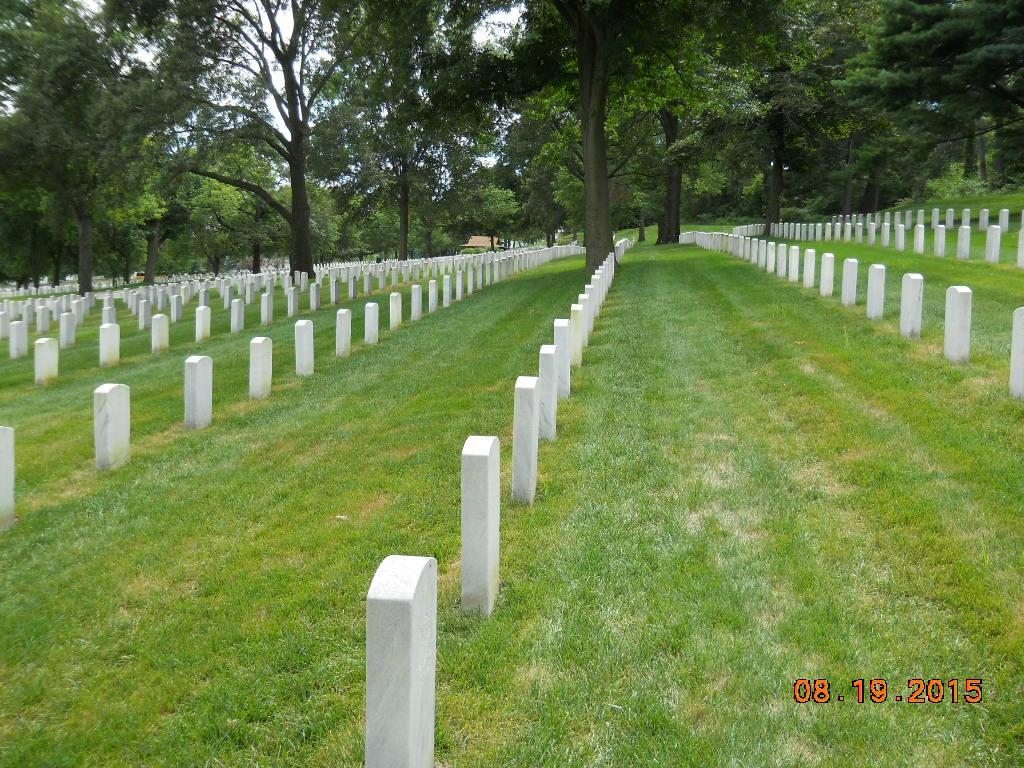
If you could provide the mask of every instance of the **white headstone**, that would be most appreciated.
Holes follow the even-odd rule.
[[[558,376],[557,385],[557,394],[560,399],[568,397],[570,393],[571,369],[571,336],[570,319],[555,319],[553,325],[553,334],[556,350]]]
[[[34,348],[34,364],[35,384],[41,386],[58,377],[59,353],[58,340],[51,338],[40,338],[35,341]]]
[[[138,303],[138,326],[139,330],[145,330],[149,329],[151,321],[151,305],[149,301],[145,300],[140,300]]]
[[[77,325],[73,313],[65,312],[60,315],[59,322],[59,344],[61,349],[68,349],[74,347],[76,343],[76,333]]]
[[[903,275],[901,286],[900,319],[900,335],[906,338],[919,338],[922,327],[922,316],[924,279],[922,275],[917,273],[907,273]]]
[[[570,308],[570,358],[572,367],[578,367],[582,365],[582,353],[585,346],[586,320],[585,309],[581,304],[572,304]]]
[[[418,284],[413,284],[411,287],[411,304],[410,321],[416,321],[420,319],[422,315],[422,287]]]
[[[261,325],[265,326],[270,325],[273,321],[273,294],[270,290],[261,294],[260,299]]]
[[[169,350],[169,321],[167,316],[163,314],[157,314],[152,317],[151,342],[151,352],[156,353],[163,352]]]
[[[500,499],[500,449],[498,437],[470,436],[463,446],[461,462],[462,589],[462,607],[464,611],[490,615],[498,592],[499,582]]]
[[[923,254],[925,245],[925,229],[923,224],[917,224],[914,228],[914,253]]]
[[[557,350],[555,345],[544,345],[540,347],[539,360],[539,396],[539,435],[541,439],[550,440],[556,438],[558,372],[557,363]]]
[[[958,231],[957,258],[961,260],[969,259],[970,255],[970,248],[971,230],[969,226],[961,226]]]
[[[8,529],[13,525],[15,518],[15,498],[14,494],[15,474],[15,429],[3,425],[0,429],[0,531]]]
[[[806,249],[804,254],[803,267],[803,288],[813,288],[815,283],[816,259],[816,253],[814,249]]]
[[[364,318],[364,343],[368,345],[378,344],[379,334],[379,307],[377,303],[368,303],[365,305]]]
[[[196,342],[204,341],[210,337],[211,316],[211,307],[201,305],[197,307],[195,315],[195,338]]]
[[[113,469],[123,465],[130,457],[130,391],[127,385],[108,383],[100,386],[94,392],[94,440],[96,465],[99,470]]]
[[[824,253],[822,259],[819,290],[821,296],[826,297],[832,296],[834,291],[834,279],[835,259],[834,254],[828,253]]]
[[[436,280],[431,279],[428,283],[428,313],[432,313],[436,311],[437,305],[437,285]]]
[[[295,343],[295,370],[297,376],[311,376],[314,372],[314,332],[312,320],[300,320],[295,323],[294,333]]]
[[[271,393],[273,360],[272,353],[272,339],[265,337],[254,337],[250,343],[249,392],[250,399],[260,399],[268,397]]]
[[[512,495],[514,499],[532,505],[536,494],[539,429],[539,381],[537,377],[521,376],[516,380],[515,391],[513,427],[513,462]]]
[[[402,296],[400,292],[391,292],[389,299],[389,330],[393,331],[400,327],[402,316]]]
[[[843,263],[841,294],[841,303],[845,306],[852,306],[856,304],[858,273],[858,259],[846,258]]]
[[[339,309],[336,314],[336,356],[341,357],[345,357],[349,356],[351,349],[351,311],[348,309]]]
[[[231,333],[237,333],[243,331],[245,326],[245,305],[243,299],[233,299],[230,308],[230,329]]]
[[[443,276],[443,307],[449,307],[451,304],[452,295],[451,276],[447,274]]]
[[[209,426],[212,420],[213,376],[213,359],[208,356],[193,355],[186,358],[184,376],[185,380],[184,391],[184,422],[186,429],[200,429]]]
[[[989,225],[989,212],[987,208],[982,208],[979,213],[979,225],[978,227],[979,231],[984,232],[988,229]]]
[[[970,353],[971,315],[972,293],[969,287],[963,286],[951,286],[947,289],[946,296],[944,342],[945,358],[954,363],[969,362]]]
[[[120,330],[119,324],[114,324],[103,324],[100,326],[99,339],[99,363],[100,367],[107,367],[119,364]]]
[[[934,254],[938,257],[945,257],[946,235],[946,227],[943,225],[939,225],[935,228],[934,235]]]
[[[884,312],[885,282],[886,266],[879,264],[874,264],[869,267],[867,290],[866,314],[868,319],[882,319]]]
[[[1001,238],[1002,229],[997,224],[987,227],[986,250],[985,260],[990,263],[999,263],[1000,258]]]
[[[905,251],[905,229],[903,224],[897,223],[895,229],[895,247],[897,251]]]
[[[1017,398],[1024,398],[1024,307],[1016,309],[1013,314],[1011,342],[1010,371],[1009,387],[1011,395]],[[0,447],[0,457],[4,450]]]
[[[434,742],[437,590],[437,563],[433,558],[392,555],[383,560],[372,581],[367,596],[366,639],[366,707],[365,768],[434,768]]]
[[[9,323],[9,355],[10,359],[18,359],[28,354],[28,325],[26,320],[18,320]]]

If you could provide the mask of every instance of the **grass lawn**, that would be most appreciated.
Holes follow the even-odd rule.
[[[1010,309],[1024,297],[1024,270],[879,251],[878,260],[890,265],[888,318],[900,272],[913,263],[926,277],[925,331],[919,342],[899,338],[892,319],[876,322],[728,256],[687,247],[643,245],[627,253],[559,416],[559,439],[541,445],[539,494],[533,508],[508,502],[514,377],[536,372],[538,349],[586,283],[582,258],[559,261],[500,284],[337,360],[333,356],[333,311],[316,314],[317,374],[303,381],[293,376],[291,321],[275,323],[275,388],[269,401],[245,400],[249,336],[221,333],[198,349],[214,358],[215,425],[197,433],[181,429],[182,364],[196,346],[179,337],[165,356],[137,350],[120,370],[100,371],[84,361],[44,391],[34,389],[26,360],[0,363],[0,423],[18,427],[19,522],[0,542],[0,766],[357,765],[362,761],[365,593],[380,559],[393,553],[436,556],[439,564],[437,762],[444,766],[813,765],[1020,765],[1024,757],[1024,522],[1024,404],[1005,395]],[[503,468],[502,586],[495,614],[486,620],[459,612],[459,451],[469,433],[500,436]],[[132,385],[134,456],[126,467],[101,475],[92,470],[91,391],[107,379]],[[950,366],[941,357],[940,292],[954,281],[974,287],[974,355],[970,365]],[[896,704],[911,678],[983,678],[983,703]],[[796,678],[829,678],[846,702],[796,704],[792,692]],[[850,680],[887,678],[890,702],[856,704]],[[873,251],[833,244],[839,257],[863,252],[862,293]],[[353,337],[363,329],[356,301]]]

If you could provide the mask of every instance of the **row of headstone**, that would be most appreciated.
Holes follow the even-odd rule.
[[[434,763],[437,605],[437,564],[435,558],[392,555],[384,559],[376,571],[367,594],[365,759],[367,768],[397,767],[432,768]],[[516,380],[513,419],[513,499],[532,505],[536,492],[539,440],[556,438],[557,400],[569,396],[571,368],[582,364],[582,354],[614,276],[617,261],[632,242],[621,240],[571,307],[569,319],[555,319],[553,344],[540,347],[538,376],[521,376]],[[462,610],[489,616],[493,611],[499,588],[500,530],[500,446],[498,436],[473,436],[464,441],[461,457]]]
[[[833,227],[838,227],[884,223],[901,223],[908,230],[915,224],[914,211],[909,209],[902,211],[861,214],[833,215],[830,220]],[[943,219],[941,208],[932,207],[930,217],[930,227],[935,230],[941,223],[951,230],[956,225],[956,211],[952,208],[947,208]],[[1004,232],[1010,231],[1010,210],[1005,208],[998,211],[996,224]],[[985,232],[990,224],[990,209],[982,208],[979,212],[977,222],[979,231]],[[962,208],[960,218],[961,226],[972,226],[972,208]],[[916,209],[916,225],[925,225],[925,209]],[[1021,229],[1024,229],[1024,209],[1020,216]]]
[[[138,314],[140,330],[148,328],[151,334],[151,352],[160,353],[169,350],[170,325],[181,318],[183,303],[194,295],[201,297],[196,312],[196,342],[210,338],[211,311],[205,286],[172,286],[148,286],[125,296],[130,310]],[[455,269],[453,274],[444,273],[445,265],[436,267],[443,276],[443,306],[450,306],[454,298],[459,301],[464,294],[471,295],[476,289],[517,271],[580,251],[577,246],[559,246],[488,258],[488,254],[451,258]],[[104,296],[104,321],[100,326],[99,367],[118,365],[120,358],[120,330],[110,296]],[[52,339],[41,339],[36,342],[36,384],[44,384],[57,376],[57,353],[49,347]],[[231,333],[241,333],[245,327],[245,300],[232,298],[232,285],[226,281],[217,285],[229,309]],[[27,327],[17,320],[9,330],[10,356],[14,359],[25,356],[28,345]],[[60,349],[74,346],[76,322],[74,314],[64,313],[61,317]],[[308,277],[305,273],[295,273],[299,284],[286,287],[289,318],[298,313],[299,289]],[[273,274],[261,301],[261,321],[264,326],[273,322]],[[318,280],[307,284],[310,310],[321,309]],[[166,298],[171,310],[170,315],[150,315],[151,306],[162,307]],[[436,306],[436,281],[431,280],[430,311]],[[331,304],[338,303],[340,294],[332,280]],[[349,277],[349,298],[355,297],[355,276]],[[262,287],[262,276],[256,276],[247,286]],[[415,295],[413,301],[413,319],[419,316],[419,304]],[[392,305],[397,301],[400,316],[401,294],[391,293]],[[0,311],[0,330],[4,327],[5,318]],[[427,274],[432,273],[428,263]]]
[[[130,459],[130,391],[126,384],[109,383],[101,386],[94,391],[94,455],[97,469],[116,469]],[[557,246],[493,260],[493,271],[467,269],[464,280],[462,269],[443,276],[443,308],[472,294],[476,288],[570,255],[577,255],[584,250],[576,246]],[[213,359],[207,356],[195,355],[186,358],[184,380],[184,422],[187,429],[203,429],[212,422],[213,379]],[[14,520],[14,464],[13,429],[0,426],[0,531]],[[272,340],[266,337],[256,337],[250,341],[249,395],[252,400],[269,397],[272,385]],[[314,374],[314,323],[309,319],[296,321],[294,330],[296,375],[306,377]],[[38,339],[35,343],[35,382],[44,386],[57,377],[59,361],[58,343],[53,339]],[[120,326],[114,322],[100,325],[100,366],[105,367],[118,364],[120,349]],[[351,348],[351,310],[339,309],[336,314],[336,356],[349,356]],[[364,316],[364,342],[370,346],[379,342],[379,305],[372,302],[366,304]],[[151,321],[152,352],[168,350],[169,317],[156,314]],[[389,327],[393,332],[401,326],[403,311],[402,293],[392,291],[389,297]],[[209,334],[210,306],[197,306],[197,340]],[[422,318],[422,290],[418,283],[411,287],[411,322]],[[428,286],[428,314],[438,309],[437,280],[430,280]],[[15,338],[27,344],[27,337],[16,327]]]
[[[925,254],[925,226],[923,222],[923,211],[919,211],[918,224],[911,224],[909,215],[904,222],[896,221],[892,229],[888,215],[879,223],[869,216],[866,223],[861,220],[851,221],[849,216],[843,222],[834,217],[830,223],[806,223],[784,222],[773,223],[768,230],[772,237],[790,240],[836,241],[851,242],[887,248],[891,245],[898,251],[906,251],[908,232],[912,232],[912,245],[914,253]],[[979,230],[985,233],[985,260],[990,263],[999,263],[1002,234],[1009,229],[1003,224],[1007,210],[1000,211],[1000,224],[988,224],[988,210],[982,209],[984,226],[979,226]],[[946,224],[939,223],[937,217],[938,209],[933,209],[934,251],[936,256],[945,257],[947,232],[953,228],[952,209],[947,210]],[[964,209],[965,222],[957,230],[957,242],[956,257],[962,260],[970,259],[972,232],[969,209]],[[1018,235],[1017,266],[1024,269],[1024,236]]]
[[[698,233],[694,241],[701,247],[731,254],[792,282],[799,282],[801,268],[800,247],[783,244],[734,233]],[[972,303],[972,290],[966,286],[955,285],[947,288],[945,298],[944,357],[952,363],[965,363],[970,361]],[[924,276],[918,273],[903,274],[901,286],[899,333],[906,338],[919,338],[922,327]],[[1014,311],[1012,324],[1009,387],[1010,395],[1024,399],[1024,306]],[[866,315],[870,320],[881,320],[884,314],[886,267],[881,264],[873,264],[868,271]],[[842,264],[840,302],[845,306],[854,306],[857,301],[859,260],[847,257]],[[826,252],[822,257],[818,292],[824,297],[834,295],[835,255]],[[805,249],[802,262],[802,283],[805,288],[813,288],[815,283],[816,253],[814,249]]]
[[[181,276],[177,282],[126,288],[99,294],[89,292],[78,298],[70,294],[46,299],[30,298],[20,301],[6,299],[0,303],[0,341],[10,336],[10,324],[21,321],[26,325],[13,328],[16,333],[26,334],[34,328],[40,335],[49,332],[52,322],[61,321],[62,349],[74,345],[74,333],[66,328],[65,313],[74,313],[76,327],[81,325],[99,296],[103,302],[102,324],[117,323],[116,301],[121,301],[130,313],[138,319],[139,330],[150,330],[155,313],[166,313],[169,324],[182,320],[184,308],[196,296],[200,306],[209,307],[211,291],[216,290],[230,314],[233,332],[239,332],[244,324],[244,306],[252,303],[261,291],[261,320],[264,325],[272,322],[273,292],[279,283],[287,298],[289,318],[299,312],[299,293],[309,291],[309,307],[314,310],[321,308],[322,282],[327,284],[332,305],[341,302],[341,285],[347,286],[349,299],[355,299],[358,278],[363,277],[364,295],[371,292],[371,278],[376,276],[379,291],[383,291],[390,274],[392,287],[425,276],[458,278],[454,288],[461,296],[464,274],[468,285],[481,286],[492,282],[534,258],[533,253],[554,251],[565,256],[577,247],[573,245],[542,249],[523,249],[500,253],[493,252],[380,263],[360,262],[337,262],[315,265],[312,280],[306,272],[268,271],[257,273],[236,273],[225,276]],[[13,359],[27,355],[28,342],[18,337],[9,351]],[[236,299],[242,300],[241,306],[233,304]]]

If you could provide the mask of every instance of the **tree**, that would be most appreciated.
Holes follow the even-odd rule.
[[[77,225],[79,286],[82,291],[92,291],[93,261],[93,233],[97,202],[104,186],[116,186],[118,177],[132,160],[151,121],[159,118],[158,111],[142,108],[152,75],[131,28],[119,28],[103,15],[92,12],[79,3],[42,0],[35,2],[16,2],[5,11],[4,23],[0,23],[0,80],[9,110],[0,144],[0,166],[34,177],[43,188],[62,199],[73,214]]]
[[[490,248],[494,250],[496,238],[507,228],[511,226],[519,211],[518,203],[514,194],[511,190],[506,189],[492,185],[487,185],[476,194],[477,202],[473,215],[473,219],[490,239]]]
[[[961,113],[966,123],[983,114],[1014,115],[1024,107],[1024,79],[1020,75],[1021,63],[1024,59],[1024,13],[1017,3],[1008,3],[1003,0],[975,0],[965,3],[936,2],[932,0],[886,0],[880,4],[880,26],[872,40],[860,82],[883,96],[890,108],[918,105],[928,109],[951,108]]]
[[[751,5],[741,0],[718,2],[697,0],[551,0],[571,38],[568,45],[576,76],[577,101],[576,105],[581,135],[581,162],[583,170],[585,203],[584,209],[588,269],[595,270],[612,249],[611,204],[609,189],[608,139],[606,131],[610,93],[614,85],[626,84],[635,73],[634,60],[646,51],[673,45],[679,28],[697,24],[713,30],[723,24],[734,33],[731,45],[741,45],[753,21]],[[549,17],[536,1],[528,5],[527,24],[533,26],[538,36],[552,36],[548,44],[563,47],[566,41],[552,25]]]
[[[286,222],[291,232],[291,268],[313,274],[313,247],[308,170],[311,152],[319,138],[319,124],[331,107],[330,94],[338,71],[349,54],[354,40],[362,31],[362,6],[345,4],[328,11],[320,0],[158,0],[143,7],[153,40],[160,42],[166,80],[196,84],[184,93],[193,110],[187,125],[197,151],[189,155],[190,172],[236,187],[257,198]],[[225,144],[231,147],[256,146],[285,167],[288,181],[288,203],[277,194],[277,185],[262,179],[231,175],[211,167],[206,160]]]
[[[439,187],[451,187],[468,180],[470,169],[463,159],[473,150],[483,126],[491,124],[488,111],[461,97],[465,87],[459,81],[471,74],[472,31],[482,11],[483,4],[454,4],[436,0],[376,0],[368,3],[368,24],[375,32],[361,41],[360,59],[354,74],[345,81],[348,88],[339,94],[352,114],[342,129],[342,143],[361,145],[368,150],[354,158],[365,187],[375,196],[396,205],[399,218],[398,258],[407,259],[414,204],[418,201],[429,207],[440,198]]]

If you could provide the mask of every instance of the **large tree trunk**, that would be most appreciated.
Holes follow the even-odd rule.
[[[781,202],[784,186],[785,132],[784,121],[785,117],[780,114],[774,114],[769,117],[772,125],[770,132],[771,142],[771,163],[766,181],[766,216],[768,224],[780,221]]]
[[[880,189],[879,176],[877,170],[871,169],[869,176],[860,204],[860,213],[874,213],[878,211],[880,199]]]
[[[982,183],[988,184],[988,164],[987,160],[988,148],[988,139],[987,135],[983,134],[978,136],[977,141],[977,148],[979,179]],[[977,123],[977,129],[982,130],[985,126],[983,120],[979,119]]]
[[[32,283],[38,289],[41,278],[41,259],[38,251],[39,231],[38,223],[33,222],[30,229],[29,257]]]
[[[53,266],[52,279],[51,284],[56,287],[60,284],[62,276],[62,270],[61,268],[66,256],[67,246],[67,242],[63,242],[52,250],[51,261]]]
[[[93,249],[92,245],[93,219],[87,203],[75,210],[78,229],[78,270],[79,292],[84,294],[93,290],[92,282],[93,274]]]
[[[257,237],[252,244],[252,272],[257,273],[261,272],[261,266],[262,246],[261,239]]]
[[[638,235],[637,242],[646,242],[646,235],[645,218],[642,214],[639,220]]]
[[[852,136],[847,143],[847,155],[845,163],[845,178],[843,188],[841,206],[841,213],[844,215],[850,215],[853,211],[853,191],[854,181],[851,169],[854,158],[854,140]]]
[[[610,199],[607,160],[607,139],[605,131],[608,91],[608,51],[607,26],[618,21],[609,21],[597,10],[579,1],[556,0],[557,9],[575,32],[579,70],[579,113],[582,135],[582,162],[584,173],[584,224],[588,271],[595,271],[613,249],[610,215]]]
[[[972,132],[964,141],[964,178],[973,178],[977,176],[977,154],[975,138]],[[974,131],[973,123],[969,130]]]
[[[681,189],[683,170],[682,165],[670,155],[667,161],[666,176],[666,191],[663,214],[657,240],[657,244],[670,244],[678,242],[680,231],[680,217]],[[667,109],[660,109],[659,116],[665,138],[666,151],[678,140],[679,128],[679,117]]]
[[[410,226],[410,182],[404,170],[400,173],[398,182],[400,227],[399,238],[399,252],[398,256],[400,260],[407,260],[409,255],[408,250]]]
[[[853,196],[853,178],[847,173],[843,186],[840,208],[840,213],[844,215],[851,215],[853,204],[852,200]]]
[[[302,271],[313,277],[312,234],[309,197],[307,189],[305,143],[304,139],[297,137],[291,144],[289,166],[292,204],[290,224],[293,254],[290,269],[294,271]],[[295,137],[302,129],[292,128],[292,133]]]
[[[154,220],[149,223],[149,227],[147,247],[147,258],[145,272],[145,281],[150,284],[155,283],[155,279],[156,265],[162,240],[161,235],[160,220]]]

